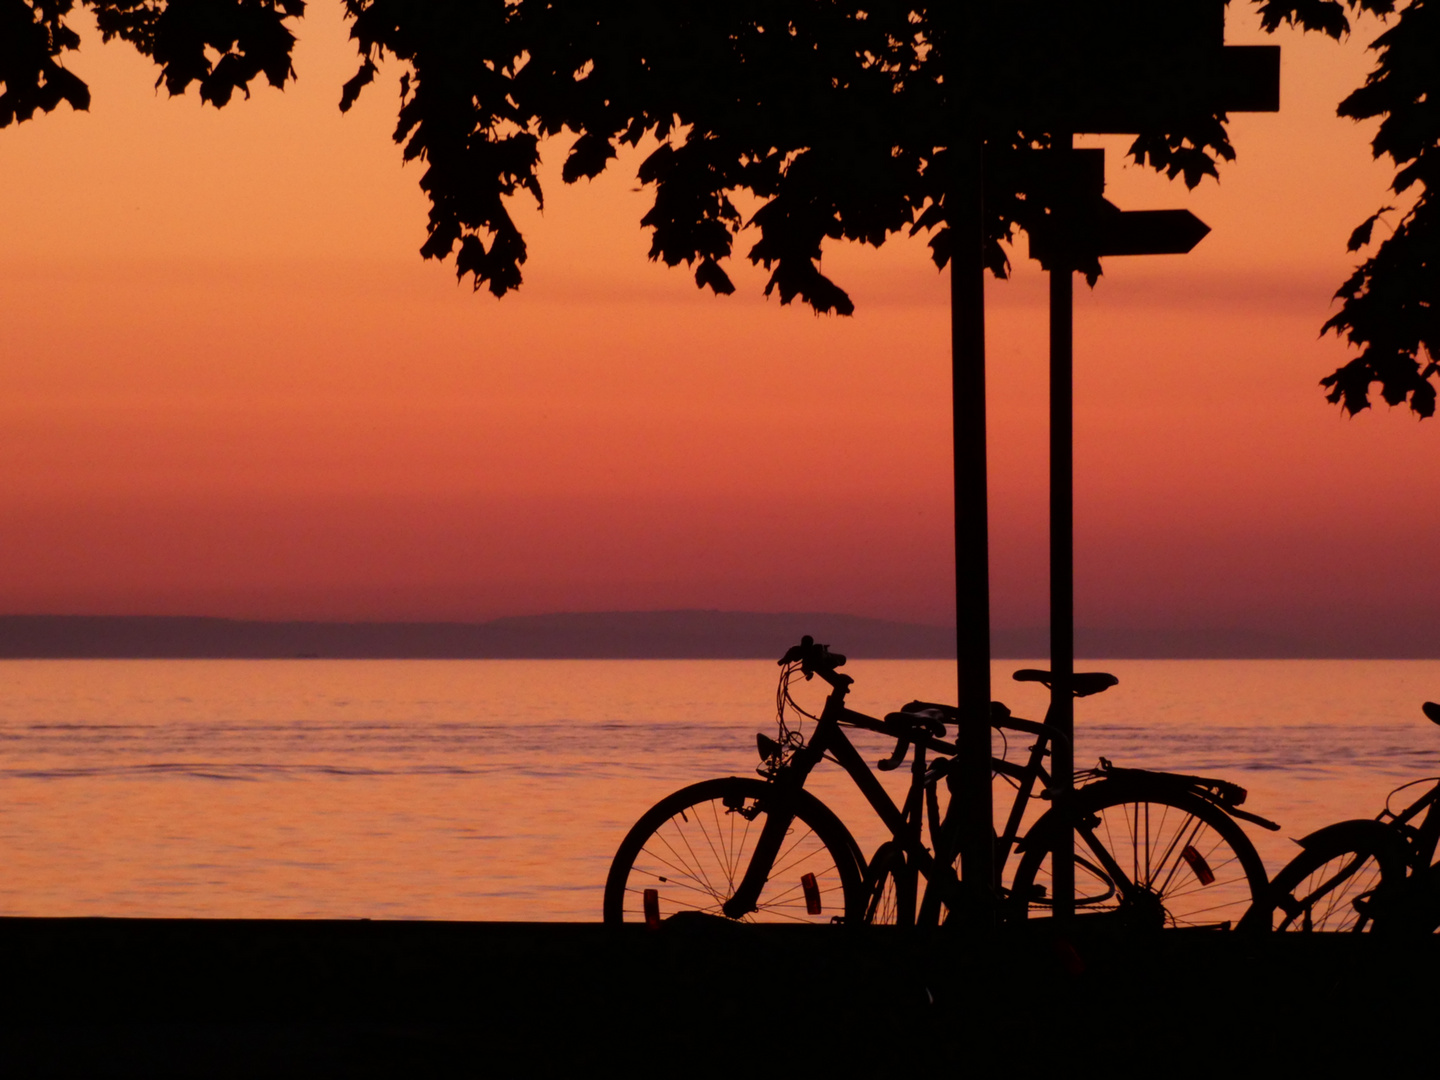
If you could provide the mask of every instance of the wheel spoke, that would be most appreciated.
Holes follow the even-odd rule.
[[[712,903],[706,904],[691,902],[684,898],[677,899],[668,889],[661,891],[661,898],[667,902],[693,910],[712,911],[719,911],[721,898],[710,896]],[[702,895],[709,895],[703,890],[687,885],[669,878],[666,883],[669,886],[674,886],[683,891],[687,890]],[[643,897],[644,889],[628,888],[627,893],[639,897]]]
[[[1158,895],[1165,896],[1169,885],[1178,871],[1183,860],[1180,855],[1186,846],[1193,846],[1193,840],[1205,823],[1192,815],[1187,815],[1156,864],[1156,874],[1164,872],[1164,881],[1157,886],[1151,886]]]
[[[689,877],[702,885],[714,896],[723,899],[723,895],[710,883],[699,864],[694,861],[693,852],[687,843],[684,845],[691,855],[690,861],[672,845],[667,838],[657,833],[653,838],[663,844],[671,853],[674,862],[666,859],[648,847],[642,850],[658,862],[678,874]],[[685,839],[682,832],[681,839]]]
[[[698,856],[690,842],[688,834],[684,828],[676,827],[693,863],[699,868],[699,875],[714,892],[716,896],[727,897],[733,892],[733,887],[721,892],[710,881],[705,868],[706,861]],[[699,812],[694,814],[696,827],[704,838],[713,855],[714,847],[701,819]],[[673,816],[670,823],[674,824]],[[721,865],[722,869],[724,864],[722,859]]]

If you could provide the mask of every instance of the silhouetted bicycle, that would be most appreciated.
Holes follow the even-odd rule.
[[[957,748],[943,737],[957,710],[918,700],[879,720],[844,706],[853,679],[836,671],[845,658],[806,638],[783,657],[777,704],[779,739],[757,735],[761,779],[733,777],[705,781],[675,792],[642,816],[620,845],[607,878],[604,900],[605,922],[643,921],[653,925],[680,912],[692,912],[733,919],[933,926],[965,901],[941,827],[937,786],[948,779]],[[996,848],[997,881],[1012,853],[1021,857],[1006,897],[1006,914],[1016,919],[1048,914],[1051,853],[1064,822],[1075,830],[1077,912],[1108,915],[1135,926],[1230,926],[1267,887],[1262,861],[1234,817],[1279,827],[1238,808],[1244,790],[1223,781],[1114,767],[1102,759],[1100,768],[1082,773],[1069,806],[1051,806],[1020,836],[1026,806],[1032,798],[1047,798],[1050,778],[1043,765],[1056,730],[1015,716],[994,702],[991,727],[1035,735],[1025,766],[992,757],[994,773],[1015,785],[1015,798]],[[804,788],[807,776],[824,759],[844,768],[891,834],[868,861],[839,817]],[[905,800],[897,806],[844,732],[850,726],[895,737],[895,751],[877,767],[894,771],[910,756],[911,779]],[[804,711],[791,697],[789,683],[796,673],[825,680],[832,688],[818,717]],[[1113,675],[1083,672],[1074,678],[1076,696],[1089,696],[1117,683]],[[1049,684],[1049,673],[1025,669],[1015,678]],[[792,716],[816,722],[808,740]]]
[[[1242,924],[1281,931],[1312,931],[1430,933],[1440,926],[1440,864],[1434,863],[1440,838],[1440,776],[1410,782],[1392,791],[1377,818],[1342,821],[1325,827],[1298,841],[1304,850],[1277,874],[1270,888]],[[1434,785],[1400,813],[1390,810],[1390,801],[1399,793],[1424,782]],[[1432,721],[1440,725],[1440,703],[1425,702],[1422,711]]]

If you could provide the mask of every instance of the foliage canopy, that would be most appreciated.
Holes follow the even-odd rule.
[[[951,250],[946,201],[953,141],[966,122],[985,124],[982,103],[999,90],[994,68],[966,64],[965,57],[1006,55],[1007,45],[983,24],[955,21],[959,5],[881,0],[731,0],[727,4],[691,5],[662,0],[342,0],[360,56],[359,72],[343,86],[339,107],[348,109],[387,60],[400,65],[401,102],[395,135],[406,160],[423,160],[422,187],[430,200],[426,258],[455,256],[457,273],[499,297],[520,285],[527,249],[506,202],[522,191],[544,204],[538,169],[542,138],[573,135],[562,173],[565,183],[599,175],[623,146],[658,141],[638,172],[655,197],[641,224],[651,231],[651,258],[692,268],[697,285],[724,294],[735,289],[724,266],[743,227],[755,230],[746,258],[771,272],[765,291],[787,304],[797,297],[819,312],[850,313],[853,302],[820,268],[826,240],[855,240],[878,246],[897,232],[927,232],[935,264],[945,267]],[[1330,399],[1353,413],[1367,407],[1374,384],[1384,400],[1429,417],[1435,410],[1440,312],[1440,230],[1433,198],[1440,162],[1440,0],[1257,0],[1266,30],[1290,23],[1340,39],[1350,31],[1349,15],[1364,12],[1387,18],[1373,72],[1339,107],[1340,116],[1381,120],[1372,148],[1395,163],[1394,193],[1409,202],[1403,213],[1386,207],[1356,228],[1348,246],[1371,253],[1337,292],[1341,307],[1322,329],[1347,336],[1359,355],[1322,381]],[[169,94],[197,86],[201,99],[222,107],[262,75],[274,87],[293,77],[291,23],[304,14],[304,0],[78,0],[93,11],[104,39],[123,38],[156,62]],[[67,104],[84,110],[90,91],[60,60],[80,42],[66,22],[77,0],[0,0],[0,127]],[[986,133],[986,264],[999,277],[1009,270],[1004,244],[1051,209],[1014,164],[1027,149],[1048,147],[1051,133],[990,125]],[[1233,156],[1222,112],[1200,110],[1138,133],[1129,152],[1135,160],[1194,186]],[[735,203],[743,191],[761,206],[746,222]],[[1107,0],[1124,8],[1168,0]],[[1080,267],[1093,282],[1101,268],[1094,260]],[[1377,222],[1390,234],[1374,244]]]

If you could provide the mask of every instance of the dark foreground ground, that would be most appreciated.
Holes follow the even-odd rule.
[[[1164,932],[1138,939],[1082,928],[1064,945],[1043,929],[978,944],[950,936],[925,944],[884,929],[678,926],[617,931],[598,925],[411,922],[11,919],[0,919],[0,1076],[86,1075],[683,1076],[814,1075],[1276,1075],[1433,1069],[1440,1026],[1440,939],[1393,943],[1374,938],[1284,937],[1249,942],[1233,934]]]

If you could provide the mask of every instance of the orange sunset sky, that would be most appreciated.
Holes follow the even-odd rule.
[[[954,621],[947,285],[918,240],[828,250],[825,267],[857,300],[854,318],[824,318],[762,298],[764,273],[734,262],[735,297],[697,292],[688,273],[649,263],[634,152],[596,181],[565,188],[557,173],[568,139],[549,147],[546,209],[516,199],[531,255],[522,292],[500,301],[455,283],[452,266],[420,259],[427,204],[391,139],[400,69],[392,64],[344,118],[338,90],[357,64],[336,4],[317,3],[299,24],[298,83],[282,93],[266,87],[220,111],[155,90],[151,63],[92,34],[67,64],[91,84],[89,113],[58,112],[0,131],[0,613],[220,614],[255,618],[468,619],[550,611],[696,607],[835,611],[937,623]],[[1440,521],[1439,425],[1384,406],[1349,420],[1316,386],[1348,353],[1318,330],[1355,258],[1343,250],[1349,230],[1386,201],[1390,169],[1369,159],[1369,127],[1334,118],[1334,106],[1369,70],[1373,20],[1344,45],[1283,33],[1282,113],[1236,117],[1230,128],[1240,159],[1195,192],[1122,163],[1123,139],[1108,139],[1109,197],[1126,208],[1189,207],[1215,230],[1191,256],[1109,260],[1098,288],[1077,294],[1077,622],[1102,628],[1332,628],[1335,633],[1433,639],[1440,580],[1432,546]],[[989,283],[993,607],[996,627],[1042,626],[1046,618],[1045,280],[1020,241],[1014,281]],[[1250,5],[1233,2],[1230,42],[1264,41]]]

